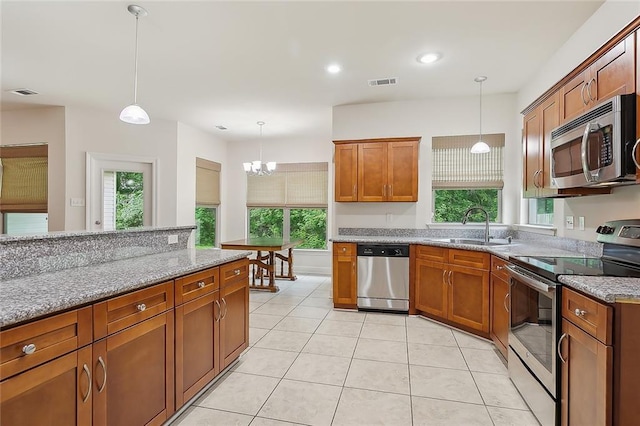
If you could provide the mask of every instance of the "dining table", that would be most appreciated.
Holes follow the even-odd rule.
[[[305,242],[301,239],[284,239],[280,237],[248,237],[248,238],[224,242],[220,244],[222,249],[256,251],[256,257],[249,259],[252,275],[251,282],[249,286],[252,289],[265,290],[273,292],[280,291],[275,282],[276,278],[294,281],[298,278],[294,275],[293,264],[293,248]],[[280,273],[277,273],[276,263],[280,259]],[[278,252],[287,250],[286,255]],[[265,284],[265,275],[267,276],[266,285]]]

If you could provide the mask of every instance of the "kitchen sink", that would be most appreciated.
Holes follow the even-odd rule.
[[[502,241],[490,240],[488,243],[481,239],[459,238],[443,238],[441,239],[433,239],[433,241],[437,241],[453,243],[458,244],[481,245],[492,246],[498,246],[511,244],[506,240]]]

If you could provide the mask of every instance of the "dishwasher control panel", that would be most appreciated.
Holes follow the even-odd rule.
[[[358,244],[357,249],[357,256],[383,257],[409,257],[409,245],[403,244]]]

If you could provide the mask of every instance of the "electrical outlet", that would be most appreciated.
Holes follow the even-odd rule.
[[[386,221],[387,223],[391,223],[393,220],[393,214],[389,213],[387,213],[386,216]]]
[[[168,244],[174,244],[178,243],[178,235],[169,235],[168,238]]]
[[[565,221],[565,228],[568,229],[574,229],[574,217],[572,216],[566,216]]]
[[[85,205],[85,199],[83,198],[71,198],[70,201],[70,205],[73,207],[84,207]]]
[[[578,229],[581,230],[585,230],[585,218],[584,216],[580,216],[579,218],[578,216]]]

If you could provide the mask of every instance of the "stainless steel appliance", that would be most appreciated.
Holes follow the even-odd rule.
[[[370,309],[390,311],[408,312],[409,304],[409,245],[397,244],[359,244],[357,248],[357,305],[359,309]]]
[[[634,156],[638,143],[635,138],[636,124],[636,95],[630,94],[616,96],[594,107],[578,117],[555,129],[551,133],[551,183],[558,188],[568,188],[609,185],[630,184],[635,182],[636,164],[637,160]]]
[[[578,257],[513,256],[509,258],[512,265],[507,266],[510,276],[510,323],[508,365],[510,377],[542,425],[554,425],[559,422],[560,362],[557,349],[560,337],[561,314],[561,294],[558,279],[559,275],[574,275],[640,277],[640,219],[608,222],[598,228],[598,241],[604,243],[602,258]]]

